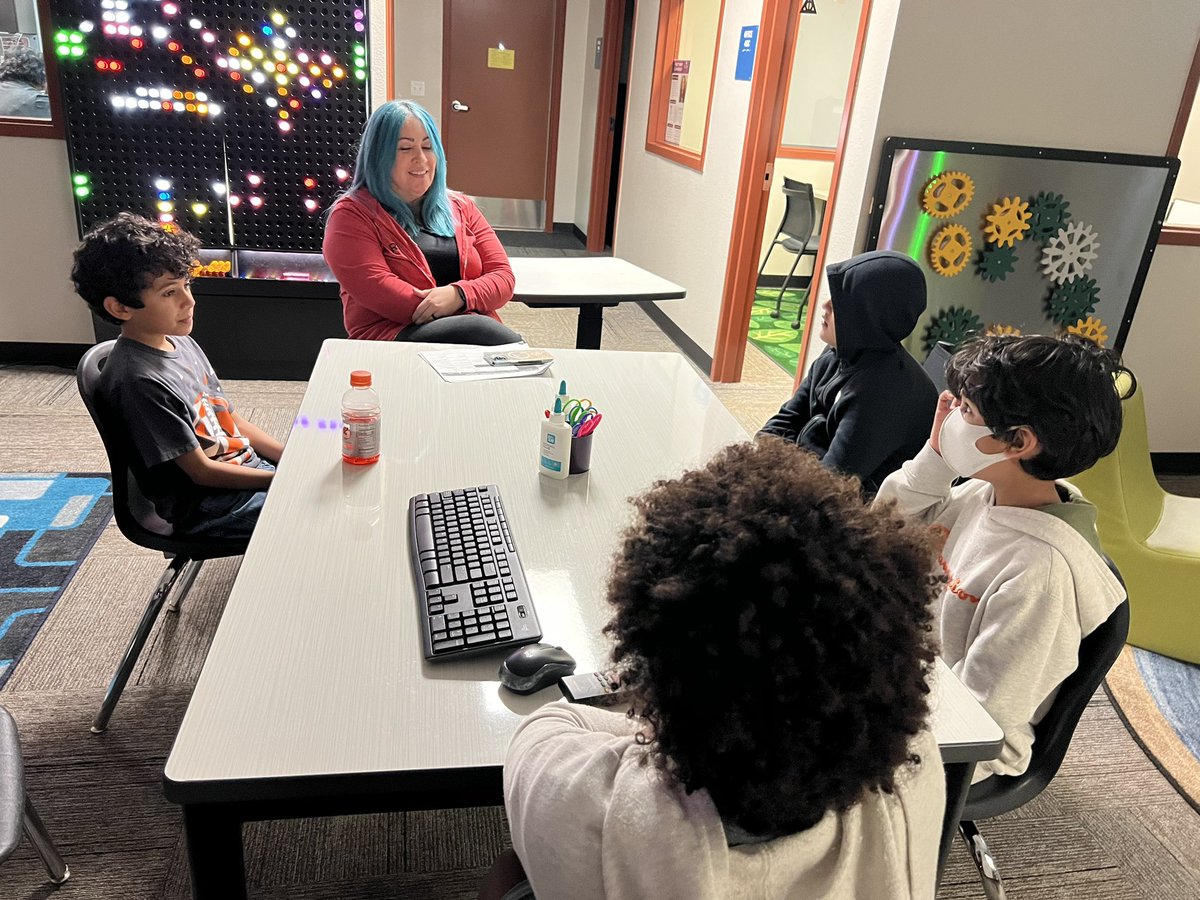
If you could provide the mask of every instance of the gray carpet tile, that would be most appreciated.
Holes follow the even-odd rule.
[[[159,554],[135,548],[110,523],[0,696],[21,728],[29,792],[72,866],[72,882],[53,892],[27,844],[0,871],[0,896],[6,898],[100,898],[184,900],[190,893],[180,812],[161,795],[162,769],[240,562],[236,559],[207,562],[180,614],[160,618],[106,735],[92,736],[88,728],[112,671],[166,561]],[[1129,736],[1102,691],[1085,712],[1060,775],[1034,802],[1011,814],[981,824],[1015,899],[1200,897],[1200,817],[1175,793]],[[248,824],[245,831],[250,896],[278,900],[417,897],[434,899],[474,897],[487,864],[510,841],[500,807]],[[0,369],[0,457],[8,471],[106,471],[104,452],[75,391],[73,373],[41,367]],[[749,432],[754,432],[792,392],[792,379],[755,348],[749,347],[742,384],[714,386],[714,391]],[[228,381],[225,386],[242,413],[277,436],[285,438],[305,390],[304,382]],[[515,304],[504,316],[532,344],[548,347],[574,346],[575,310],[534,310]],[[605,348],[676,351],[637,306],[606,310]],[[949,860],[940,898],[982,897],[970,859],[959,842]],[[1173,492],[1200,496],[1200,476],[1162,479]]]

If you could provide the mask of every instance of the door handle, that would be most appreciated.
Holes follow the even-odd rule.
[[[453,100],[451,104],[452,110],[460,112],[469,112],[469,105],[464,104],[457,100]]]

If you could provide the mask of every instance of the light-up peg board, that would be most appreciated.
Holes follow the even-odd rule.
[[[74,193],[81,232],[127,209],[192,232],[208,247],[309,251],[320,250],[323,212],[347,182],[367,112],[369,76],[365,0],[306,0],[275,4],[174,0],[62,0],[53,4],[57,55],[63,93],[71,171],[64,174]]]

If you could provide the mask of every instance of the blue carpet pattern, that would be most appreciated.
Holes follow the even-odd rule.
[[[0,474],[0,689],[4,684],[112,515],[111,484],[108,475],[58,473],[46,474]]]
[[[1200,667],[1138,648],[1134,648],[1134,656],[1138,670],[1148,691],[1151,695],[1163,716],[1193,756],[1200,761]]]

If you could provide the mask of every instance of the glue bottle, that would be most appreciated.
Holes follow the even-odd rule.
[[[570,447],[572,434],[571,427],[564,419],[561,399],[556,397],[552,414],[549,419],[542,420],[538,470],[540,474],[557,479],[566,479],[569,474]]]
[[[369,371],[357,370],[350,373],[351,389],[345,392],[342,399],[342,455],[345,462],[356,465],[367,465],[377,462],[380,456],[380,422],[381,410],[379,394],[372,388],[372,376]]]

